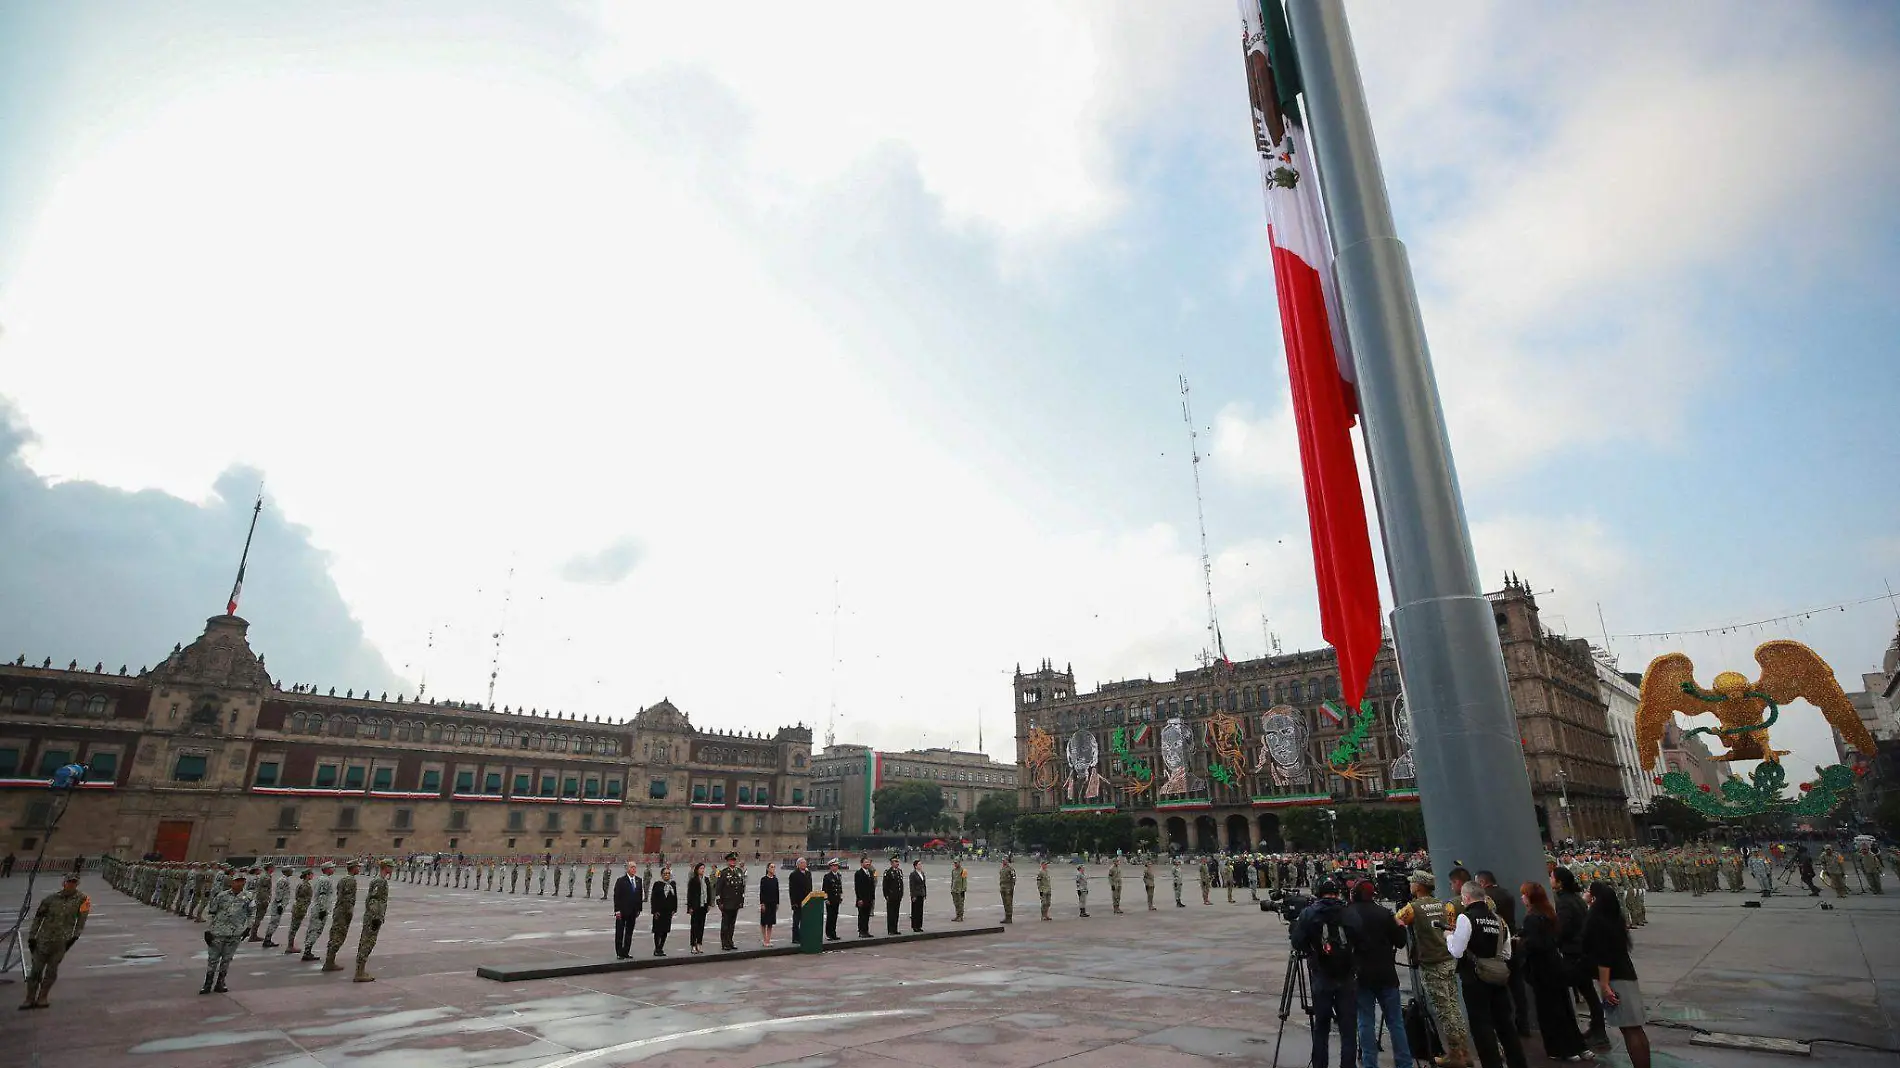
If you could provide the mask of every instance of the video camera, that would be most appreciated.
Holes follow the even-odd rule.
[[[1269,891],[1268,898],[1259,903],[1260,911],[1280,914],[1285,922],[1290,925],[1297,919],[1301,912],[1316,899],[1312,896],[1295,890]]]
[[[50,789],[73,789],[83,784],[89,775],[89,767],[82,763],[70,763],[59,768],[55,771],[48,784]]]

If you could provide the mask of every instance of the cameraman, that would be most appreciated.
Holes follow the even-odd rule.
[[[1295,951],[1305,955],[1309,973],[1312,1002],[1312,1049],[1311,1068],[1329,1068],[1329,1033],[1334,1022],[1340,1029],[1341,1068],[1357,1068],[1357,992],[1355,980],[1355,937],[1336,883],[1322,878],[1313,888],[1317,898],[1300,913],[1291,927],[1290,940]]]
[[[1373,882],[1361,879],[1351,887],[1352,902],[1344,911],[1355,958],[1355,979],[1357,988],[1358,1042],[1364,1068],[1377,1068],[1379,1022],[1382,1014],[1391,1044],[1394,1068],[1415,1068],[1402,1017],[1399,983],[1394,957],[1395,951],[1408,943],[1405,928],[1399,925],[1393,913],[1378,902]]]

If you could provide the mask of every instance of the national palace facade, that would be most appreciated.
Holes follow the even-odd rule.
[[[801,725],[757,733],[702,731],[666,699],[621,722],[408,698],[281,688],[249,645],[246,620],[225,614],[209,619],[201,636],[140,673],[16,663],[0,665],[0,819],[6,850],[30,858],[42,844],[52,801],[46,783],[54,768],[77,760],[90,765],[90,780],[73,798],[49,855],[108,854],[200,861],[232,856],[439,853],[599,856],[785,855],[803,850],[809,817],[811,729]]]
[[[1179,671],[1169,680],[1142,679],[1103,683],[1087,694],[1077,691],[1073,669],[1046,660],[1027,673],[1018,666],[1014,679],[1019,806],[1024,812],[1115,811],[1127,813],[1175,849],[1198,851],[1280,849],[1279,812],[1291,807],[1343,803],[1417,804],[1418,798],[1397,658],[1388,640],[1375,660],[1364,705],[1375,718],[1352,761],[1329,761],[1352,723],[1325,708],[1329,699],[1343,704],[1336,655],[1330,648]],[[1547,835],[1629,839],[1633,833],[1608,712],[1588,642],[1551,633],[1542,626],[1530,586],[1513,577],[1491,599],[1540,824]],[[1396,843],[1354,843],[1383,849]]]

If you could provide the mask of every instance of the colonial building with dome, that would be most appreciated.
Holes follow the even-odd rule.
[[[229,857],[382,855],[441,852],[475,855],[552,855],[604,860],[637,856],[779,856],[803,850],[809,816],[811,728],[799,724],[756,733],[695,729],[688,715],[665,698],[621,721],[387,695],[324,692],[274,681],[247,641],[248,621],[228,613],[210,618],[202,634],[147,671],[17,662],[0,665],[0,818],[5,850],[29,861],[44,844],[55,800],[47,785],[54,770],[75,760],[89,765],[89,777],[59,821],[48,857],[112,855],[206,862]]]

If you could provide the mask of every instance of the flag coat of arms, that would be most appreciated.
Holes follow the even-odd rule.
[[[1377,585],[1351,433],[1358,411],[1352,365],[1332,277],[1333,255],[1321,205],[1308,137],[1299,117],[1299,75],[1280,0],[1239,0],[1256,150],[1259,158],[1272,258],[1299,447],[1319,598],[1322,635],[1338,652],[1343,693],[1349,708],[1358,709],[1382,639]]]

